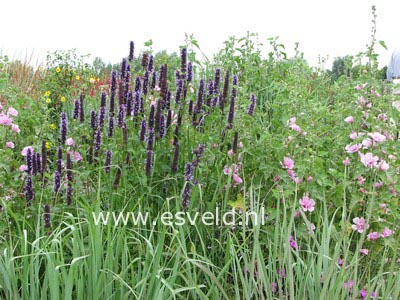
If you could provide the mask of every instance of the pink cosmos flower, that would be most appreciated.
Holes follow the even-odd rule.
[[[368,240],[373,241],[379,238],[380,238],[380,234],[377,232],[372,232],[368,234],[367,237]]]
[[[302,207],[302,210],[305,212],[309,211],[310,212],[314,211],[315,207],[315,201],[309,197],[308,193],[305,193],[303,196],[303,197],[299,202]]]
[[[301,128],[296,124],[292,124],[288,127],[297,132],[301,132]]]
[[[357,179],[359,185],[363,185],[365,183],[366,179],[362,176],[358,176]]]
[[[291,170],[294,168],[294,162],[291,158],[287,157],[284,157],[284,159],[283,168]]]
[[[235,173],[232,175],[232,178],[234,182],[234,186],[236,186],[242,183],[243,182],[241,178]]]
[[[362,163],[363,163],[365,167],[371,168],[376,166],[379,160],[378,156],[375,156],[371,153],[369,152],[365,154],[361,153],[358,155],[360,155],[360,159]]]
[[[364,149],[368,149],[373,143],[373,141],[369,138],[367,138],[362,141],[362,145]]]
[[[6,142],[6,147],[9,148],[13,149],[15,146],[13,142]]]
[[[297,248],[297,244],[294,238],[292,237],[294,236],[290,236],[289,239],[289,241],[290,247],[296,250]]]
[[[368,294],[366,290],[364,289],[363,288],[360,292],[361,299],[364,299],[362,300],[366,299],[366,298]],[[362,248],[360,251],[361,253]]]
[[[344,121],[348,123],[353,123],[354,122],[354,118],[351,116],[349,116],[345,118]]]
[[[28,169],[29,168],[25,165],[21,165],[19,168],[20,171],[23,172],[27,171]]]
[[[74,160],[76,162],[81,161],[83,159],[80,153],[76,151],[70,151],[69,153],[71,156],[73,161]]]
[[[11,127],[12,131],[18,133],[20,133],[20,129],[18,125],[14,124],[12,124]]]
[[[350,161],[349,157],[346,157],[344,161],[343,159],[343,164],[346,166],[350,165],[351,162]]]
[[[388,237],[392,235],[393,233],[394,232],[387,227],[386,226],[382,232],[382,235],[381,236],[385,238],[386,237]]]
[[[18,111],[11,107],[9,109],[8,107],[7,114],[15,117],[18,116]]]
[[[369,254],[369,250],[367,249],[360,249],[360,253],[364,255],[368,255]]]
[[[0,114],[0,123],[1,125],[10,126],[12,124],[13,120],[13,119],[6,115],[2,114]]]
[[[359,232],[359,233],[363,233],[366,227],[366,223],[364,218],[361,218],[357,217],[353,219],[353,222],[352,229]]]
[[[374,132],[372,133],[368,133],[368,137],[369,136],[376,142],[382,142],[386,141],[386,137],[382,134],[378,132]]]
[[[75,142],[72,138],[68,138],[65,143],[67,144],[65,145],[71,146],[75,146]]]
[[[351,131],[353,132],[349,135],[350,139],[354,140],[358,137],[358,133],[354,131]]]
[[[345,149],[347,153],[354,153],[361,149],[361,144],[357,144],[351,145],[350,144],[346,146]]]
[[[26,146],[28,147],[24,147],[21,153],[24,157],[25,155],[26,157],[28,149],[30,149],[32,153],[34,151],[32,146]]]
[[[384,160],[382,160],[378,163],[377,168],[382,171],[387,171],[389,168],[389,164]]]

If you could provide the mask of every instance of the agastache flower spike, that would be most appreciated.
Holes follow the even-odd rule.
[[[134,58],[134,42],[132,41],[130,41],[130,49],[128,59],[131,63],[132,62]]]
[[[110,102],[110,106],[109,110],[112,115],[114,114],[115,102],[116,93],[117,87],[117,71],[113,70],[111,74],[111,89]]]
[[[188,48],[184,47],[181,52],[181,78],[184,79],[187,72],[187,49]]]
[[[235,103],[237,91],[236,89],[237,83],[237,77],[235,74],[233,77],[233,83],[231,99],[229,112],[228,117],[228,128],[233,128],[233,123],[235,107]]]
[[[227,70],[225,76],[223,90],[222,96],[222,100],[225,104],[227,101],[229,88],[229,84],[230,74],[229,70]]]
[[[127,117],[130,117],[132,115],[133,105],[133,96],[132,91],[129,91],[128,94],[127,100],[126,113]]]
[[[40,153],[36,153],[35,159],[36,165],[36,171],[33,172],[35,172],[34,176],[35,175],[40,172],[41,172],[42,169],[41,164],[41,158]],[[35,170],[35,165],[34,168]]]
[[[97,114],[93,109],[91,112],[91,120],[90,127],[94,130],[98,129],[97,128]],[[104,123],[104,118],[103,121]]]
[[[33,171],[33,155],[34,155],[33,151],[29,148],[27,150],[26,160],[27,170],[28,174],[32,175]]]
[[[218,95],[219,93],[219,89],[221,77],[221,70],[218,68],[216,68],[215,72],[214,83],[213,88],[214,86],[214,90],[213,94]]]
[[[134,91],[136,92],[140,92],[141,88],[141,81],[139,77],[136,77],[135,82]]]
[[[146,135],[146,120],[142,120],[140,124],[141,124],[140,135],[140,139],[143,143],[145,141]]]
[[[154,118],[155,112],[155,105],[152,104],[150,108],[149,121],[149,128],[154,128],[155,120],[155,116]]]
[[[187,66],[187,71],[186,78],[187,82],[191,82],[193,79],[193,67],[192,62],[189,62]]]
[[[191,184],[188,182],[186,182],[185,188],[183,193],[182,196],[182,205],[184,209],[188,209],[190,204],[190,198],[192,190]]]
[[[61,186],[61,176],[60,172],[56,171],[54,173],[54,183],[53,190],[56,195],[58,193]]]
[[[203,103],[204,91],[204,81],[202,78],[200,81],[199,88],[198,92],[197,101],[194,111],[197,114],[199,114],[202,108]]]
[[[177,81],[177,85],[175,97],[176,104],[180,105],[181,103],[182,93],[184,82],[182,79],[178,79]]]
[[[73,118],[74,119],[78,119],[80,110],[80,102],[79,100],[75,100],[74,103]]]
[[[233,153],[235,154],[237,153],[238,143],[238,132],[236,131],[234,135],[234,137],[232,149]]]
[[[127,61],[125,58],[123,58],[121,64],[121,80],[124,80],[126,75]]]
[[[111,114],[109,117],[108,135],[106,136],[111,137],[112,137],[114,132],[114,118]]]
[[[57,149],[57,170],[61,175],[62,171],[62,149],[63,148],[59,147]]]
[[[80,101],[79,99],[80,103],[79,104],[80,112],[79,117],[80,115],[80,122],[83,123],[84,123],[85,119],[84,108],[84,103],[85,95],[83,94],[80,95]]]
[[[154,57],[151,55],[150,54],[148,66],[147,69],[147,71],[152,72],[153,72],[154,68]]]
[[[165,124],[165,116],[162,114],[161,113],[160,119],[160,123],[159,136],[160,138],[164,137],[166,133]]]
[[[176,173],[178,168],[179,154],[179,149],[180,147],[178,142],[176,142],[175,145],[173,161],[171,167],[171,171],[172,173]]]
[[[99,114],[98,126],[99,128],[103,128],[105,122],[106,112],[106,108],[104,107],[100,107]],[[111,111],[110,114],[111,115],[112,115]]]
[[[165,96],[164,102],[165,106],[165,109],[168,109],[166,110],[170,109],[171,99],[171,92],[168,90]]]
[[[256,98],[255,94],[252,94],[250,100],[251,103],[250,104],[248,108],[248,114],[251,116],[253,116],[255,110],[256,104]]]
[[[143,79],[143,94],[146,95],[147,95],[148,91],[148,85],[149,77],[149,73],[147,70],[144,74]]]
[[[118,127],[120,128],[124,127],[125,123],[125,105],[123,104],[119,106],[118,119]]]
[[[102,138],[102,134],[101,130],[98,129],[95,134],[94,147],[95,153],[99,151],[101,147]]]
[[[141,61],[141,65],[145,70],[148,66],[149,62],[149,53],[145,52],[146,53],[143,53]]]
[[[65,112],[62,112],[61,115],[60,130],[61,144],[65,144],[66,138],[67,138],[68,130],[68,123],[67,116]]]
[[[105,92],[102,92],[101,95],[101,107],[106,107],[107,95]]]
[[[170,127],[172,120],[172,111],[170,110],[168,110],[167,118],[166,123],[166,128],[168,129]]]
[[[133,100],[134,106],[133,108],[134,114],[135,117],[138,116],[142,105],[141,106],[140,93],[138,92],[136,92],[134,96],[134,102]]]
[[[25,198],[27,202],[27,206],[31,206],[33,198],[34,198],[34,193],[33,184],[31,176],[28,176],[26,180],[24,190]]]
[[[44,225],[46,228],[50,228],[51,227],[51,223],[50,206],[47,204],[44,205],[44,210],[43,217]]]
[[[148,150],[147,152],[146,165],[146,176],[149,177],[150,177],[152,172],[153,158],[153,152],[152,150]]]
[[[155,70],[152,75],[151,88],[153,90],[154,90],[156,85],[157,79],[157,73]]]
[[[153,150],[154,144],[154,128],[151,128],[150,126],[149,130],[147,144],[147,150]]]
[[[110,172],[111,168],[110,165],[111,167],[112,151],[110,150],[108,150],[106,154],[106,158],[105,165],[104,169],[107,174]]]
[[[32,175],[35,175],[33,176],[37,175],[38,169],[37,161],[37,157],[35,152],[33,152],[32,155]]]
[[[193,181],[194,175],[194,167],[192,163],[190,162],[186,164],[185,169],[184,178],[185,176],[185,181],[189,181],[189,182]]]

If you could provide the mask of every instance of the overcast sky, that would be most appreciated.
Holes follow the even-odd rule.
[[[377,39],[386,41],[389,51],[377,46],[381,66],[388,64],[392,50],[400,45],[400,27],[399,22],[400,0],[263,0],[204,0],[200,1],[178,0],[123,1],[119,0],[71,0],[67,1],[53,0],[7,0],[1,2],[0,33],[0,52],[13,57],[23,56],[27,53],[32,53],[41,60],[45,57],[46,51],[77,48],[82,55],[88,53],[100,57],[106,61],[119,62],[122,57],[127,56],[129,41],[133,40],[139,49],[146,40],[153,39],[155,50],[179,51],[179,46],[184,43],[185,33],[193,33],[205,53],[212,54],[222,47],[224,41],[231,35],[242,36],[248,31],[259,33],[261,42],[267,45],[266,38],[278,36],[280,41],[286,46],[288,54],[293,55],[294,42],[300,42],[300,48],[311,65],[317,65],[319,55],[330,58],[329,65],[334,57],[357,53],[366,49],[366,45],[371,39],[371,6],[376,4],[377,14]]]

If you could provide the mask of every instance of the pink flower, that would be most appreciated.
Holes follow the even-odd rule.
[[[387,227],[386,226],[382,232],[382,235],[381,236],[385,238],[386,237],[388,237],[392,235],[393,233],[394,232]]]
[[[297,132],[301,132],[301,128],[296,124],[292,124],[288,127]]]
[[[375,182],[373,185],[375,189],[379,189],[383,187],[384,183],[382,182]]]
[[[28,147],[24,147],[21,153],[24,157],[25,155],[26,157],[28,149],[30,149],[32,153],[34,151],[32,146],[26,146]]]
[[[272,282],[271,285],[271,289],[272,293],[276,293],[278,289],[278,284],[276,282]]]
[[[368,255],[369,254],[369,250],[367,249],[360,249],[360,253],[364,255]]]
[[[371,152],[365,154],[361,153],[359,154],[361,159],[360,159],[362,163],[363,163],[365,167],[371,168],[376,166],[379,160],[378,156],[374,156]]]
[[[13,119],[6,115],[2,114],[0,114],[0,123],[1,125],[10,126],[12,123]]]
[[[308,193],[305,193],[303,196],[303,197],[299,202],[302,207],[303,211],[305,212],[309,211],[310,212],[314,211],[315,201],[313,199],[309,198]]]
[[[68,138],[65,143],[67,144],[65,145],[71,146],[75,146],[75,142],[72,138]]]
[[[294,168],[294,162],[291,158],[287,157],[284,157],[284,159],[283,168],[291,170]]]
[[[366,290],[364,289],[363,288],[360,292],[361,299],[366,299],[366,298],[368,294]],[[362,250],[361,248],[360,252]]]
[[[293,216],[294,219],[298,218],[300,216],[301,212],[300,210],[299,210],[295,212]]]
[[[227,155],[231,157],[235,155],[234,151],[231,149],[230,149],[227,154],[229,154]]]
[[[367,235],[367,239],[371,241],[378,240],[376,239],[380,238],[380,234],[377,232],[372,232]]]
[[[379,170],[383,171],[387,171],[389,169],[389,165],[385,160],[381,160],[378,164],[377,166]]]
[[[79,152],[75,151],[71,151],[69,152],[72,158],[75,162],[81,161],[83,159]]]
[[[363,140],[362,143],[364,149],[368,149],[373,143],[373,141],[369,138],[367,138]]]
[[[288,174],[291,178],[295,176],[295,172],[293,170],[289,169],[287,172]]]
[[[291,142],[294,138],[292,136],[288,136],[287,140],[288,138],[288,142]]]
[[[29,168],[25,165],[21,165],[19,168],[20,171],[23,172],[27,171],[28,169]]]
[[[294,117],[290,118],[287,122],[287,126],[291,125],[296,123],[296,117]]]
[[[236,186],[242,183],[243,182],[241,178],[235,173],[232,175],[232,178],[234,182],[234,186]]]
[[[20,129],[18,125],[14,124],[12,124],[11,127],[12,131],[18,133],[20,133]]]
[[[382,121],[386,121],[387,119],[387,114],[386,113],[382,113],[378,115],[377,119]]]
[[[377,91],[373,90],[371,90],[371,94],[377,96],[375,97],[380,97],[380,95]]]
[[[365,183],[366,179],[362,176],[358,176],[357,179],[359,185],[363,185]]]
[[[344,282],[344,287],[345,289],[348,288],[351,290],[352,290],[354,283],[351,279],[348,283],[346,282]]]
[[[307,179],[307,180],[310,184],[313,180],[313,177],[311,176],[310,175]]]
[[[299,177],[294,176],[293,178],[292,176],[292,179],[296,184],[300,184],[302,181],[303,180]]]
[[[350,144],[346,146],[345,149],[347,153],[354,153],[361,149],[361,144],[357,144],[351,145]]]
[[[6,142],[6,147],[9,148],[13,149],[15,146],[13,142]]]
[[[358,137],[358,133],[354,131],[349,135],[350,139],[354,140],[355,139]]]
[[[343,164],[346,166],[350,165],[350,161],[349,157],[346,157],[344,161],[343,159]]]
[[[359,233],[363,233],[363,232],[366,227],[366,223],[364,218],[361,218],[357,217],[353,219],[353,222],[352,229],[359,232]]]
[[[368,137],[369,136],[376,142],[382,142],[386,141],[386,137],[380,133],[378,132],[374,132],[372,133],[368,133]]]
[[[376,298],[376,292],[372,291],[370,295],[371,298],[374,299]]]
[[[354,118],[351,116],[349,116],[345,118],[344,121],[348,123],[353,123],[354,122]]]
[[[296,250],[297,248],[297,244],[294,238],[292,237],[294,236],[290,236],[289,239],[289,241],[290,247]]]
[[[15,117],[18,116],[18,111],[11,107],[9,109],[8,107],[7,114]]]

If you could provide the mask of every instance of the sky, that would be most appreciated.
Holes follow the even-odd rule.
[[[377,45],[376,50],[379,55],[380,67],[389,64],[390,55],[394,48],[400,47],[400,27],[397,22],[400,9],[400,0],[337,0],[333,1],[321,0],[229,0],[204,0],[200,1],[186,0],[152,0],[148,1],[126,0],[96,0],[6,0],[1,3],[0,32],[0,52],[14,58],[22,58],[33,56],[32,61],[42,63],[48,51],[76,48],[79,54],[90,54],[101,58],[105,61],[115,63],[127,56],[129,49],[129,41],[134,40],[138,52],[146,41],[152,38],[154,51],[165,50],[176,53],[185,40],[185,33],[192,34],[198,41],[203,52],[210,56],[223,47],[223,42],[230,36],[243,37],[248,32],[259,33],[259,41],[264,44],[265,54],[270,51],[267,38],[279,36],[279,41],[284,44],[289,57],[294,54],[294,44],[298,42],[306,60],[313,66],[318,66],[319,56],[328,59],[324,66],[329,69],[334,58],[349,54],[353,55],[366,50],[366,45],[371,42],[372,13],[371,6],[376,5],[377,21],[377,29],[376,38],[385,42],[389,50]]]

